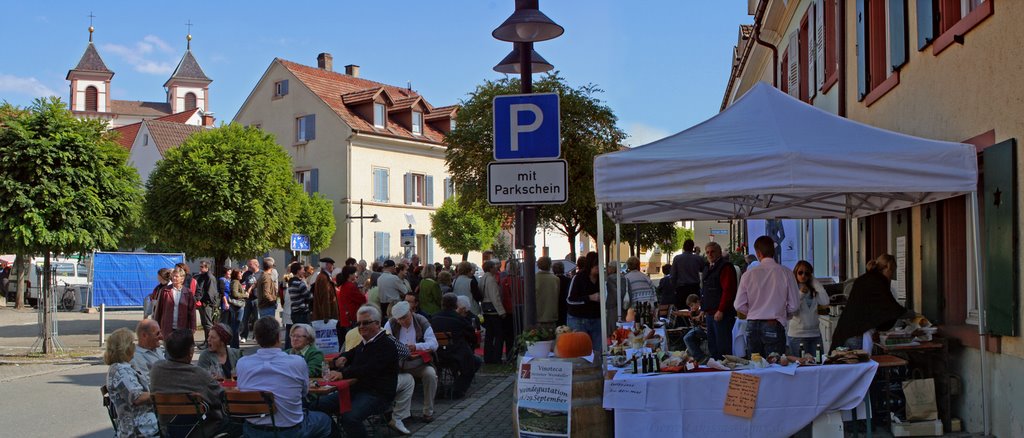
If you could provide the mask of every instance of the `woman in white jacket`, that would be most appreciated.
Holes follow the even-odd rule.
[[[797,312],[790,320],[787,331],[788,346],[792,355],[799,355],[801,351],[813,354],[821,349],[824,354],[819,319],[819,310],[827,310],[830,303],[828,295],[814,277],[812,264],[801,259],[795,266],[793,271],[800,290],[800,304]]]

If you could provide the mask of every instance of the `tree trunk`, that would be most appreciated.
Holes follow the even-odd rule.
[[[578,233],[566,233],[568,241],[570,245],[570,252],[569,257],[571,262],[575,263],[577,258],[576,249],[576,245]]]
[[[227,255],[216,255],[214,263],[214,273],[218,278],[224,275],[226,270],[225,266],[227,259]]]
[[[15,280],[16,282],[16,298],[15,309],[20,310],[24,309],[26,289],[25,281],[27,274],[27,270],[29,265],[26,260],[27,256],[23,254],[16,254],[15,264],[18,272]]]
[[[468,257],[469,253],[468,251],[462,253],[462,261],[468,261]]]
[[[50,312],[50,307],[49,303],[52,298],[52,291],[50,286],[51,278],[51,255],[48,250],[44,255],[43,274],[43,279],[40,285],[43,309],[43,331],[42,354],[49,354],[53,352],[52,336],[51,329],[51,320],[53,316]]]

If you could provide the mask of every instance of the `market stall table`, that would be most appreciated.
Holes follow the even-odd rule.
[[[833,411],[853,409],[861,403],[867,393],[878,366],[875,361],[859,364],[798,367],[793,375],[783,372],[781,368],[771,368],[737,371],[758,376],[760,381],[754,413],[751,419],[728,415],[723,412],[727,390],[732,372],[697,372],[677,374],[637,375],[617,372],[611,381],[605,381],[606,387],[613,381],[630,380],[641,382],[640,395],[615,406],[615,435],[623,437],[730,436],[783,437],[795,434],[820,416]]]

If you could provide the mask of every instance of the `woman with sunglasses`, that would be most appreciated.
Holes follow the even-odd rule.
[[[793,271],[800,290],[800,302],[798,311],[790,320],[787,332],[788,344],[791,355],[798,355],[802,352],[813,354],[821,349],[824,354],[819,322],[819,310],[827,310],[830,303],[828,295],[814,277],[812,264],[804,260],[800,260],[796,264]]]

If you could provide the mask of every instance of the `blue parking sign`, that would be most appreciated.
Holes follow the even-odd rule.
[[[505,95],[495,97],[493,102],[494,116],[493,125],[494,141],[494,160],[540,160],[560,157],[560,120],[559,97],[556,93],[544,93],[542,94]]]

